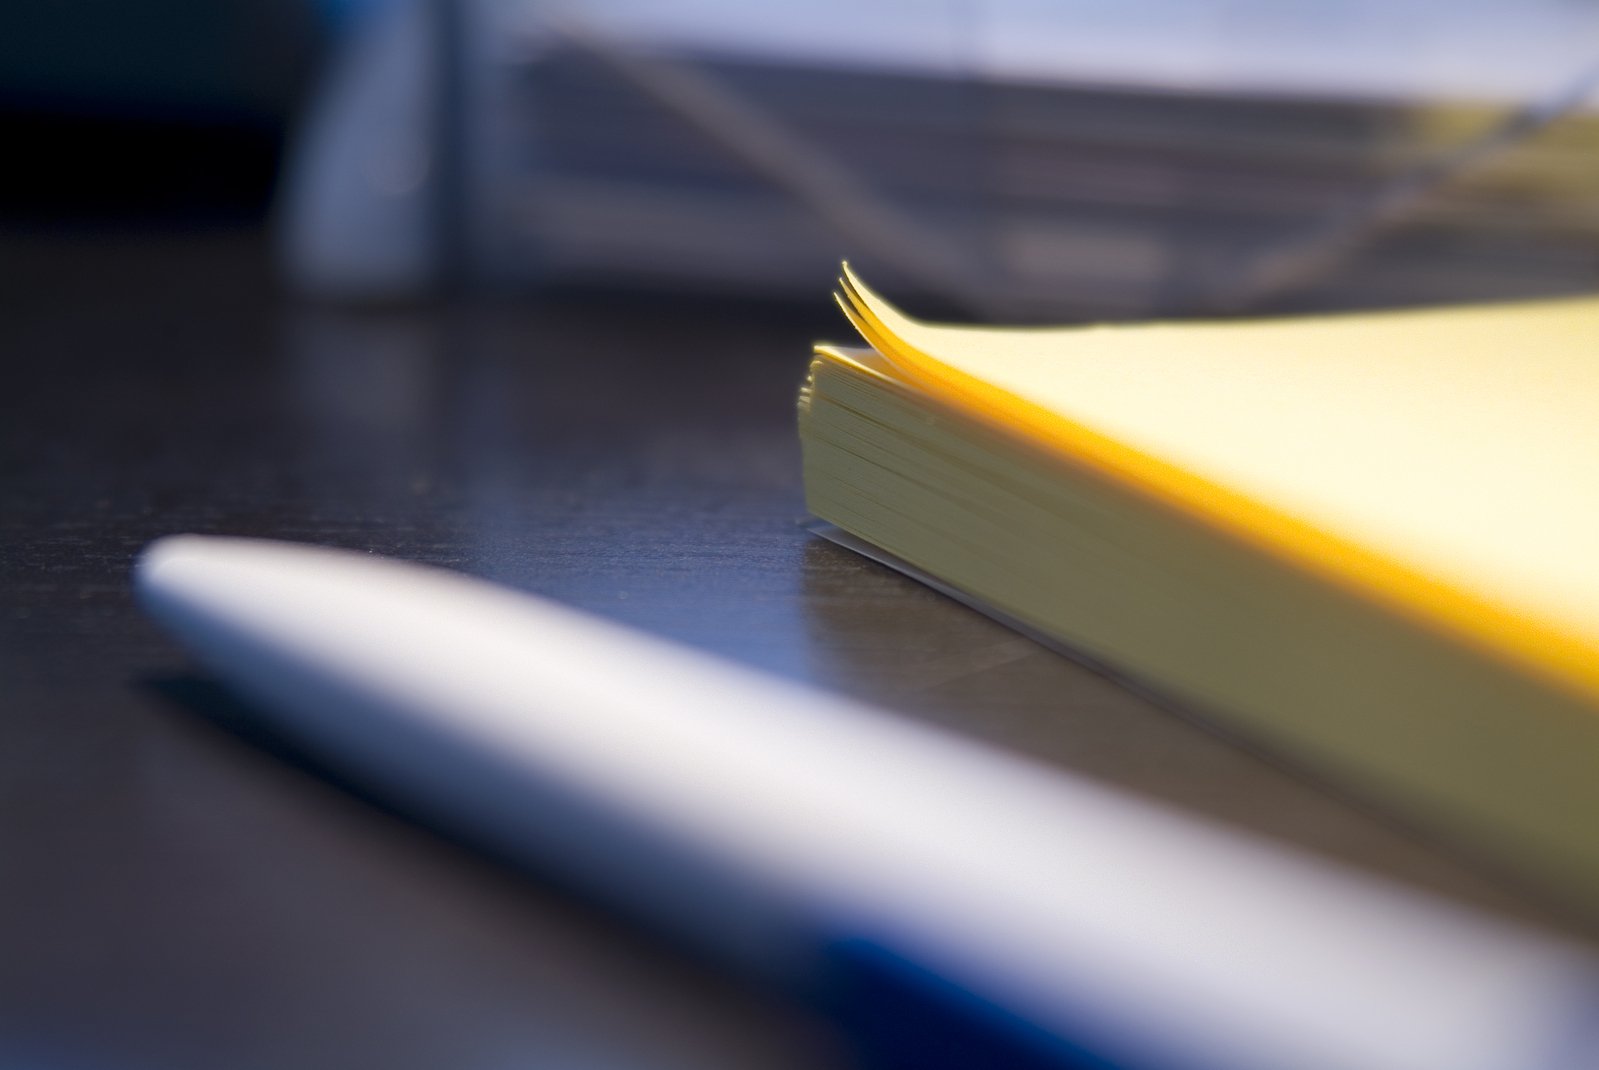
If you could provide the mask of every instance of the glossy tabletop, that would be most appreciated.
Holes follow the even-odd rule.
[[[249,714],[141,616],[129,596],[129,564],[142,545],[164,533],[191,531],[317,541],[456,568],[563,601],[790,678],[809,681],[1487,909],[1559,924],[1523,892],[925,588],[806,533],[793,409],[811,341],[849,338],[819,278],[814,309],[616,293],[573,293],[352,311],[296,300],[275,285],[267,242],[250,231],[157,236],[0,236],[0,990],[0,1067],[830,1067],[850,1064],[848,1050],[816,1013],[758,986],[725,976],[669,941],[606,915],[549,875],[510,869],[386,806],[307,756],[252,731]]]

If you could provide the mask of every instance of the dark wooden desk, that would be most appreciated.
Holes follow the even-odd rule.
[[[229,726],[226,705],[131,605],[127,570],[139,547],[164,532],[201,531],[312,540],[446,565],[536,592],[789,676],[849,693],[1493,910],[1539,916],[1528,902],[1416,841],[933,593],[805,534],[792,409],[811,340],[848,334],[830,311],[822,278],[814,311],[597,294],[360,313],[308,306],[279,295],[257,235],[0,238],[0,1044],[0,1064],[85,1067],[830,1067],[846,1058],[815,1016],[730,980],[532,875],[514,874],[386,812]]]

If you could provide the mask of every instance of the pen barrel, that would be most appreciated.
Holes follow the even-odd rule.
[[[1597,1008],[1588,957],[1558,942],[1266,847],[1114,792],[868,708],[783,683],[542,600],[453,574],[346,553],[262,542],[189,537],[162,540],[139,563],[138,590],[149,611],[280,725],[384,791],[766,975],[829,980],[889,1034],[917,1035],[919,1020],[1056,1065],[1243,1070],[1498,1070],[1599,1064],[1599,1046],[1584,1024]],[[900,1005],[924,1008],[921,1018],[887,1012]]]

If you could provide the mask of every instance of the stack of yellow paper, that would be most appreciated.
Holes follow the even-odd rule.
[[[1452,836],[1471,841],[1589,904],[1599,906],[1599,299],[1260,321],[1021,330],[930,325],[901,314],[846,271],[841,304],[872,350],[819,347],[800,403],[806,491],[812,512],[978,601]]]

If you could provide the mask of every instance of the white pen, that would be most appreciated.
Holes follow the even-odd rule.
[[[1542,1070],[1599,1066],[1599,991],[1593,959],[1577,947],[1311,860],[904,719],[774,679],[549,602],[449,572],[344,552],[266,541],[180,536],[159,540],[142,555],[135,578],[142,604],[205,664],[296,737],[411,805],[772,977],[834,985],[937,1046],[949,1065],[1084,1065],[1152,1070]]]

